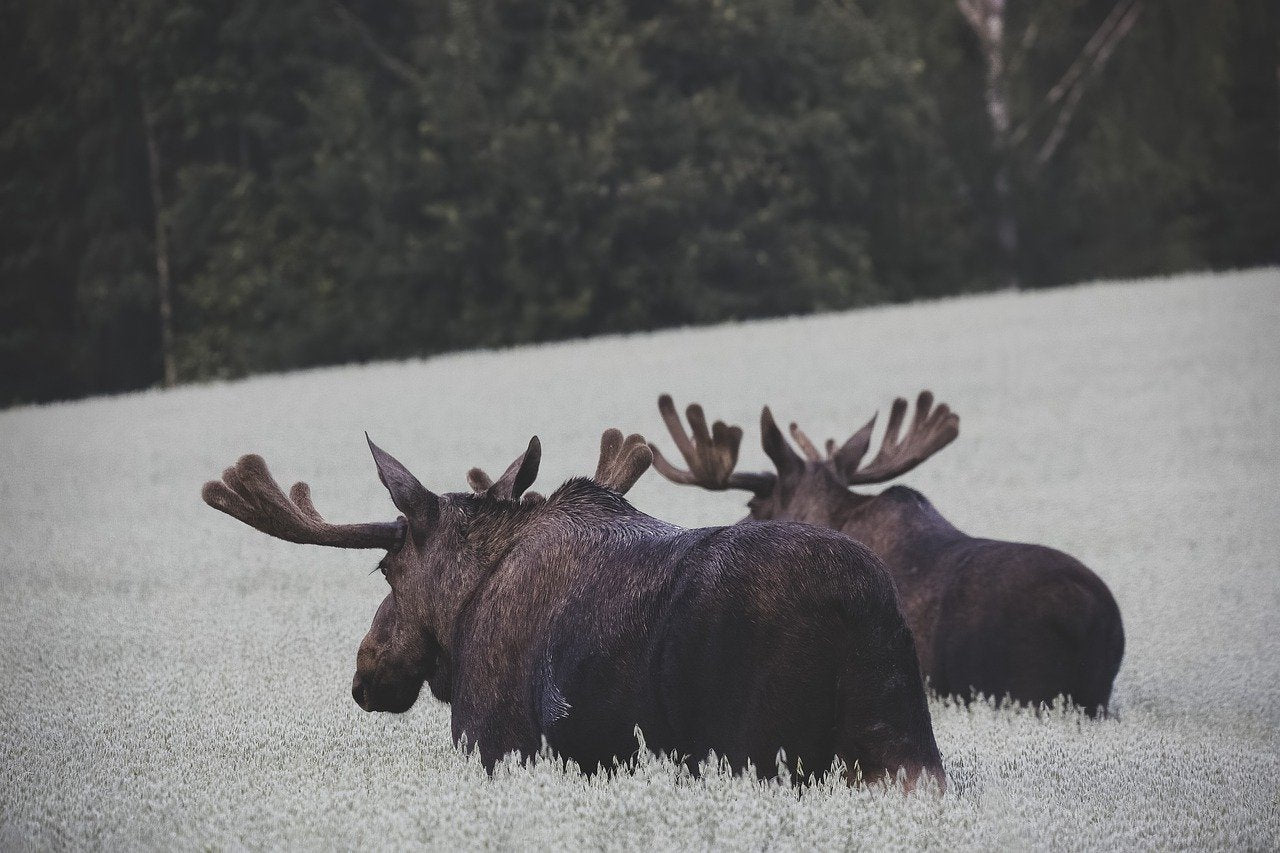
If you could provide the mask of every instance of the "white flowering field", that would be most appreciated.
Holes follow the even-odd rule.
[[[310,372],[0,412],[0,848],[638,848],[1273,848],[1280,838],[1280,270],[1266,270],[972,297],[801,319],[748,323]],[[545,446],[540,490],[593,468],[599,432],[612,424],[670,445],[654,405],[663,390],[749,429],[743,467],[765,467],[756,425],[762,402],[816,438],[846,437],[877,408],[926,386],[961,413],[961,438],[907,478],[966,532],[1053,545],[1080,557],[1109,583],[1123,611],[1128,646],[1114,695],[1119,717],[1097,722],[1069,713],[1034,714],[933,702],[933,720],[951,784],[945,796],[767,785],[714,772],[694,782],[657,760],[620,779],[586,779],[551,762],[503,769],[492,779],[449,745],[448,709],[426,696],[405,716],[364,714],[349,696],[356,648],[384,591],[375,554],[289,545],[253,531],[201,504],[198,488],[247,450],[263,453],[280,480],[308,479],[320,510],[337,522],[394,517],[364,445],[364,429],[438,491],[462,489],[468,466],[502,469],[536,432]],[[690,526],[733,523],[747,495],[679,488],[649,472],[630,495],[642,510]]]

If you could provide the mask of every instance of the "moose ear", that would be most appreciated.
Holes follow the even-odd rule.
[[[411,529],[420,529],[433,520],[438,510],[439,500],[437,496],[425,488],[400,462],[373,443],[366,432],[366,439],[374,459],[380,480],[387,489],[395,506],[409,520]]]
[[[851,436],[841,447],[830,454],[835,471],[846,483],[850,482],[854,477],[869,448],[878,414]]]
[[[539,439],[535,435],[530,441],[527,450],[514,460],[496,481],[491,479],[482,469],[474,468],[469,471],[467,476],[469,484],[475,492],[494,499],[506,501],[518,501],[535,479],[539,468],[541,451]]]
[[[511,490],[511,499],[518,500],[521,496],[535,480],[540,466],[541,450],[540,441],[536,435],[531,438],[526,451],[519,460],[519,467],[513,478]]]
[[[766,454],[774,463],[779,476],[786,476],[803,470],[804,462],[787,442],[775,421],[769,407],[764,406],[761,415],[761,430],[762,446]]]

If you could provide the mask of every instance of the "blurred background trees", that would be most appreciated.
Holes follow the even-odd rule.
[[[1272,0],[1211,3],[864,0],[622,0],[528,3],[505,0],[59,0],[0,0],[0,100],[0,404],[311,365],[861,305],[1005,286],[1038,287],[1085,279],[1280,261],[1280,12]],[[1008,124],[991,116],[993,49]],[[995,47],[971,13],[1000,13],[1001,39]],[[1098,33],[1129,23],[1098,59]]]

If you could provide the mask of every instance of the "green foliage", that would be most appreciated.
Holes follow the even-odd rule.
[[[163,221],[169,240],[176,364],[182,380],[738,318],[806,312],[980,289],[1000,280],[992,245],[994,159],[982,100],[983,60],[965,23],[950,4],[875,0],[555,3],[286,0],[127,0],[33,4],[9,0],[0,6],[5,125],[0,131],[0,403],[142,387],[160,377],[155,200],[150,192],[145,113],[154,115]],[[1015,175],[1023,281],[1036,286],[1089,277],[1275,261],[1280,228],[1275,6],[1259,0],[1222,5],[1153,5],[1087,94],[1058,155],[1041,170],[1023,156]],[[1010,27],[1036,25],[1040,38],[1018,61],[1010,95],[1015,114],[1029,116],[1110,7],[1093,1],[1012,9]]]
[[[1030,239],[1026,261],[1039,283],[1066,283],[1104,270],[1108,275],[1129,276],[1214,264],[1227,265],[1274,260],[1280,224],[1274,163],[1280,142],[1273,115],[1269,148],[1260,149],[1247,166],[1269,193],[1252,198],[1253,216],[1227,209],[1240,189],[1232,186],[1241,165],[1231,153],[1245,129],[1234,116],[1231,94],[1236,50],[1250,39],[1237,16],[1252,4],[1148,4],[1143,19],[1090,95],[1072,144],[1023,191],[1023,217]],[[1253,232],[1252,246],[1231,233],[1236,229]],[[1058,68],[1070,61],[1069,52],[1058,47]],[[1271,71],[1276,71],[1274,20]]]

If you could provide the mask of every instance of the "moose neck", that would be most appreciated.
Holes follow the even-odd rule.
[[[899,562],[905,549],[916,547],[933,548],[944,542],[963,537],[962,533],[943,517],[921,493],[904,486],[893,486],[876,495],[861,495],[849,491],[850,501],[844,503],[839,514],[840,523],[837,529],[868,546],[892,568]]]
[[[824,466],[810,463],[802,478],[788,487],[784,484],[783,498],[777,506],[781,511],[771,517],[777,520],[797,521],[815,526],[843,530],[850,519],[858,516],[875,497],[852,492]]]
[[[445,557],[436,562],[430,577],[431,588],[423,599],[422,612],[416,616],[435,638],[446,655],[452,655],[455,626],[476,594],[514,546],[521,541],[530,522],[537,516],[539,507],[494,498],[466,496],[441,511],[459,514],[452,522],[440,524],[440,535],[450,537],[450,541],[438,541],[434,544]]]
[[[571,479],[544,501],[516,502],[478,498],[470,516],[464,545],[467,558],[460,560],[455,569],[441,572],[441,594],[431,621],[446,652],[452,653],[455,624],[497,587],[513,584],[521,589],[521,598],[550,592],[550,587],[576,573],[582,558],[596,552],[595,543],[626,530],[626,535],[671,531],[677,528],[639,512],[620,495],[585,479]]]

